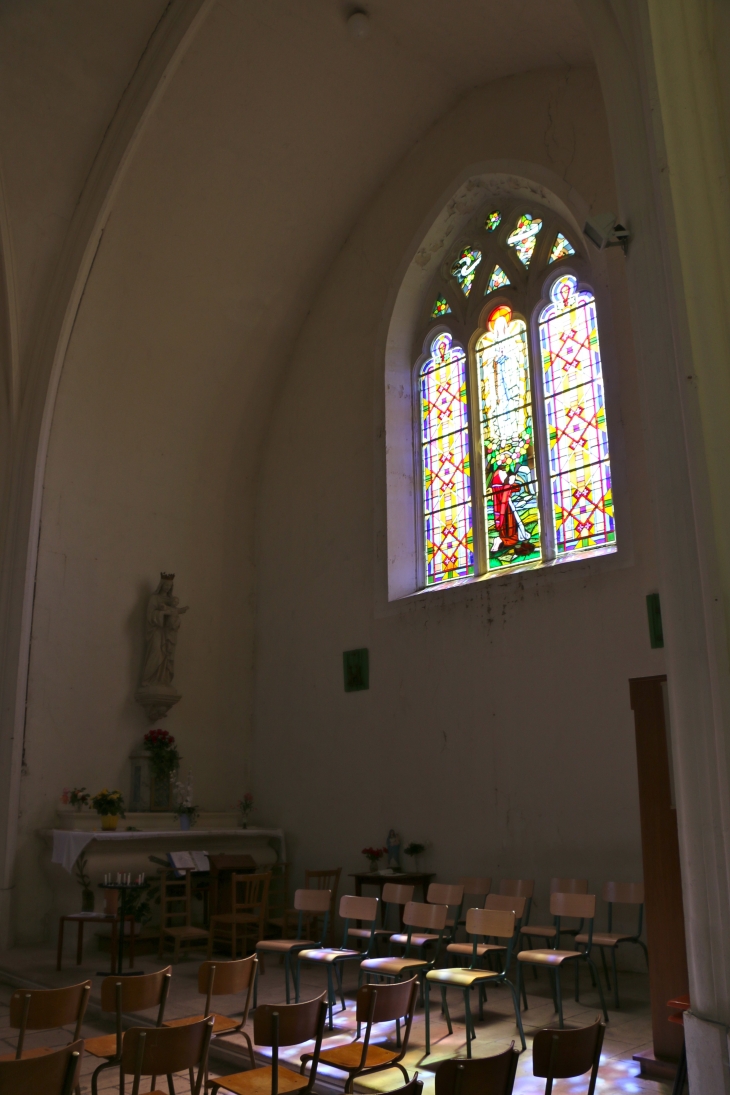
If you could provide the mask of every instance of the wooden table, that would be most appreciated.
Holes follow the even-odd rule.
[[[363,871],[349,875],[355,880],[357,896],[362,896],[362,885],[371,885],[378,886],[380,891],[380,910],[381,926],[384,926],[384,917],[385,911],[382,899],[382,892],[384,885],[388,883],[420,886],[424,903],[431,880],[435,877],[435,873],[419,872],[397,872],[386,874],[377,872]],[[403,927],[402,918],[403,909],[401,907],[401,927]]]

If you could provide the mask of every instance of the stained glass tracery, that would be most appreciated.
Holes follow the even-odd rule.
[[[475,276],[476,270],[480,263],[482,258],[481,252],[477,249],[470,247],[466,247],[452,266],[451,273],[456,279],[465,296],[469,295]]]
[[[496,230],[501,222],[502,218],[501,212],[497,210],[494,210],[487,215],[485,222],[485,229],[490,232],[492,232]]]
[[[435,301],[431,313],[431,318],[437,318],[446,314],[450,314],[452,310],[445,297],[440,295]]]
[[[542,220],[529,214],[523,214],[518,220],[516,227],[507,240],[507,244],[515,249],[518,257],[525,267],[529,266],[534,250],[537,238],[542,226]]]
[[[490,277],[485,294],[487,295],[502,287],[511,285],[508,277],[499,265],[495,265]]]
[[[575,250],[566,237],[562,233],[558,233],[556,239],[549,256],[548,264],[555,262],[564,257],[575,254]]]
[[[443,331],[432,340],[429,359],[423,365],[420,376],[421,411],[421,447],[422,455],[426,585],[433,585],[474,575],[474,547],[466,367],[466,356],[462,348],[454,345],[451,334]]]
[[[500,305],[489,316],[486,332],[477,343],[476,356],[479,384],[481,437],[483,460],[488,561],[488,570],[495,570],[537,561],[541,558],[540,530],[531,391],[526,326],[523,320],[513,317],[509,305]]]
[[[595,303],[592,293],[579,291],[576,277],[568,275],[556,279],[550,291],[551,303],[541,312],[539,324],[548,443],[550,482],[557,555],[611,545],[616,539],[603,382]]]

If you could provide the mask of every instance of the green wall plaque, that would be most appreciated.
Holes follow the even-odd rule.
[[[649,630],[651,648],[656,649],[664,647],[663,633],[660,598],[658,593],[653,593],[646,596],[647,611]]]
[[[369,651],[366,647],[343,652],[344,690],[350,692],[369,689]]]

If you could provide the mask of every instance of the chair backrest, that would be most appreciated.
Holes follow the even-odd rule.
[[[294,895],[294,908],[298,911],[306,912],[316,914],[325,914],[330,908],[332,894],[330,890],[314,889],[297,889]]]
[[[501,879],[499,887],[499,894],[509,896],[522,896],[528,899],[532,898],[534,894],[534,880],[514,879]]]
[[[23,989],[14,991],[10,1001],[9,1020],[10,1028],[33,1030],[49,1030],[73,1023],[79,1026],[85,1012],[91,988],[91,981],[85,981],[76,985],[53,989]]]
[[[509,1048],[501,1053],[487,1058],[459,1059],[452,1059],[444,1061],[437,1067],[435,1075],[435,1095],[496,1095],[512,1095],[519,1054],[514,1048],[514,1041]]]
[[[209,855],[210,869],[210,900],[209,905],[211,914],[224,913],[230,912],[231,904],[230,894],[231,882],[231,876],[234,871],[240,873],[245,872],[254,873],[257,869],[256,861],[249,854],[213,853]]]
[[[259,1004],[254,1013],[254,1042],[258,1045],[273,1047],[275,1030],[274,1016],[278,1014],[278,1038],[276,1044],[281,1047],[295,1045],[321,1037],[326,1013],[326,994],[323,993],[320,997],[297,1004]]]
[[[197,1081],[193,1090],[198,1095],[204,1075],[211,1032],[214,1020],[212,1016],[199,1022],[173,1027],[148,1028],[142,1027],[132,1027],[125,1031],[120,1069],[122,1074],[133,1074],[135,1078],[135,1091],[138,1090],[138,1078],[144,1075],[164,1075],[195,1068],[199,1069]]]
[[[396,1089],[392,1089],[389,1093],[389,1095],[422,1095],[423,1086],[423,1082],[418,1079],[418,1073],[416,1072],[413,1079],[407,1084]]]
[[[101,985],[101,1010],[114,1013],[117,1009],[117,985],[120,986],[120,1006],[124,1012],[134,1012],[160,1006],[166,998],[171,978],[171,966],[156,972],[135,976],[113,975],[105,977]]]
[[[426,900],[430,904],[453,906],[461,904],[464,893],[464,886],[460,884],[431,883],[428,888]]]
[[[628,883],[608,882],[603,885],[602,896],[603,900],[607,902],[623,904],[644,904],[644,887],[643,883]]]
[[[459,883],[463,888],[463,894],[466,895],[480,897],[485,897],[489,894],[491,887],[491,877],[464,876],[459,879]]]
[[[233,960],[210,960],[201,962],[198,972],[198,991],[203,994],[220,995],[230,995],[237,994],[249,988],[256,971],[257,961],[255,953],[245,958]]]
[[[582,1075],[592,1069],[597,1074],[605,1028],[599,1016],[591,1026],[577,1029],[542,1029],[535,1034],[533,1044],[533,1075],[540,1077],[546,1077],[551,1079],[566,1078]],[[595,1074],[591,1078],[593,1091]]]
[[[334,869],[322,870],[305,870],[305,889],[323,889],[331,891],[331,900],[329,910],[329,925],[328,934],[331,943],[334,927],[336,899],[342,867]],[[323,930],[322,936],[326,935]]]
[[[466,916],[466,929],[469,935],[503,938],[510,938],[514,935],[515,915],[512,910],[482,909],[474,908],[468,910]]]
[[[247,854],[215,853],[210,855],[209,859],[211,870],[211,874],[218,874],[224,870],[242,872],[246,871],[255,872],[257,865],[255,860],[251,856]]]
[[[176,869],[166,868],[160,871],[160,897],[161,915],[160,926],[162,933],[166,927],[190,926],[191,920],[191,869],[185,869],[183,878],[178,878]]]
[[[550,894],[559,893],[584,894],[588,892],[588,879],[552,877],[550,883]]]
[[[263,922],[266,912],[271,875],[269,871],[255,874],[242,874],[234,873],[231,878],[232,896],[232,913],[257,913]]]
[[[382,895],[383,903],[390,904],[404,905],[413,899],[415,889],[414,885],[404,884],[387,883],[383,886]]]
[[[419,903],[411,901],[406,904],[403,916],[403,922],[406,927],[428,929],[441,932],[445,926],[448,913],[448,904],[437,904]]]
[[[516,920],[521,920],[523,916],[527,898],[523,896],[513,896],[497,894],[489,894],[486,898],[484,908],[488,910],[513,911]]]
[[[418,987],[418,978],[413,976],[410,980],[376,985],[366,984],[359,988],[356,999],[356,1018],[358,1023],[367,1022],[370,1017],[370,1009],[375,995],[374,1008],[371,1021],[375,1023],[394,1021],[410,1014],[415,1006]]]
[[[550,911],[553,916],[561,917],[565,916],[580,919],[593,919],[595,915],[596,896],[582,893],[572,893],[554,892],[550,898]]]
[[[71,1095],[78,1081],[78,1074],[84,1047],[84,1040],[78,1040],[61,1049],[38,1056],[11,1061],[0,1061],[0,1091],[9,1095],[66,1095]]]
[[[369,923],[376,920],[379,901],[378,897],[368,897],[345,895],[340,899],[339,913],[341,918],[349,920],[355,919],[365,921]]]

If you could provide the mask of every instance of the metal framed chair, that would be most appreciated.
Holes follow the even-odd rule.
[[[373,941],[379,902],[379,898],[346,895],[341,898],[339,909],[340,917],[344,920],[343,939],[341,948],[326,947],[308,948],[297,952],[296,990],[296,999],[299,1000],[300,971],[302,962],[325,965],[327,972],[329,1012],[329,1029],[333,1030],[333,1007],[335,999],[332,971],[336,973],[343,1012],[346,1008],[342,984],[342,965],[348,961],[361,961],[364,953],[369,956]],[[366,951],[350,949],[347,944],[351,919],[370,923],[370,936]]]
[[[367,1074],[397,1067],[409,1082],[408,1072],[401,1063],[407,1052],[418,991],[417,978],[413,976],[412,980],[380,985],[364,985],[358,991],[356,1004],[357,1038],[349,1044],[321,1051],[320,1062],[347,1073],[345,1092],[352,1093],[355,1079]],[[393,1051],[370,1043],[373,1024],[396,1022],[397,1050]],[[304,1073],[307,1063],[312,1060],[312,1054],[303,1054],[300,1072]],[[364,1037],[360,1042],[360,1029],[363,1022],[366,1026]],[[400,1020],[405,1022],[403,1040],[400,1036]]]
[[[92,1095],[97,1095],[99,1073],[121,1063],[123,1044],[122,1017],[124,1013],[143,1011],[154,1007],[158,1009],[156,1027],[162,1026],[171,977],[171,966],[164,969],[151,974],[131,977],[117,974],[104,978],[101,985],[101,1011],[115,1012],[116,1034],[85,1039],[85,1051],[92,1056],[103,1060],[93,1073],[91,1083]]]
[[[451,942],[455,934],[455,929],[460,917],[464,893],[463,885],[459,884],[430,883],[427,893],[427,904],[445,905],[449,908],[455,906],[457,911],[450,918],[447,913],[446,927],[444,933]],[[402,932],[390,935],[391,953],[393,944],[405,947],[410,940],[410,945],[418,947],[424,956],[426,946],[436,942],[440,938],[438,934],[425,932],[416,934]]]
[[[600,1062],[600,1055],[606,1028],[599,1016],[591,1026],[576,1029],[558,1030],[549,1028],[538,1031],[533,1039],[533,1076],[546,1078],[545,1095],[550,1095],[554,1079],[577,1077],[591,1071],[587,1095],[594,1095]]]
[[[556,893],[577,894],[586,894],[588,890],[588,879],[552,877],[550,881],[550,896]],[[522,937],[527,940],[526,949],[531,949],[533,937],[548,940],[554,940],[556,936],[556,925],[536,925],[525,923],[521,930]],[[576,929],[565,929],[563,933],[577,935],[578,931],[582,931],[582,925]],[[559,947],[559,938],[557,943]]]
[[[9,1011],[9,1027],[19,1031],[15,1053],[0,1056],[0,1061],[27,1059],[47,1054],[51,1050],[46,1047],[23,1050],[27,1031],[38,1031],[55,1030],[74,1023],[74,1031],[70,1040],[73,1044],[79,1041],[81,1028],[91,989],[91,980],[76,985],[54,989],[17,989],[11,997]]]
[[[131,1075],[133,1079],[132,1095],[139,1095],[141,1077],[166,1075],[170,1095],[175,1095],[173,1072],[189,1071],[191,1095],[200,1095],[206,1074],[208,1051],[213,1023],[213,1016],[198,1023],[172,1028],[161,1027],[155,1028],[131,1027],[125,1032],[120,1070],[120,1092],[125,1091],[125,1076]],[[153,1091],[150,1095],[163,1095]],[[197,1079],[193,1074],[197,1068]]]
[[[633,943],[640,946],[644,953],[648,969],[648,952],[646,946],[640,937],[643,929],[644,886],[640,883],[626,883],[606,882],[603,887],[602,898],[608,905],[607,928],[606,932],[593,932],[592,945],[600,948],[603,967],[608,990],[612,989],[607,967],[605,951],[610,948],[612,965],[614,997],[614,1004],[617,1010],[620,1006],[619,1002],[616,957],[618,947],[623,943]],[[613,904],[639,905],[637,929],[635,933],[616,933],[612,932],[613,920]],[[576,937],[576,943],[587,944],[588,940],[586,933],[578,933]]]
[[[247,1032],[243,1029],[248,1019],[250,1005],[256,977],[258,960],[255,954],[242,959],[227,961],[215,960],[202,962],[198,971],[198,992],[206,995],[205,1014],[165,1021],[164,1026],[169,1027],[188,1025],[213,1017],[212,1038],[241,1035],[247,1043],[252,1068],[255,1068],[255,1058],[251,1040]],[[237,995],[246,991],[245,1002],[241,1018],[237,1020],[231,1016],[218,1013],[211,1010],[212,996],[230,996]]]
[[[495,894],[487,894],[484,908],[491,911],[510,912],[514,913],[514,945],[516,946],[526,902],[525,897],[512,897]],[[473,958],[473,942],[465,943],[451,943],[447,945],[446,951],[452,958],[452,964],[457,964],[460,957]],[[506,951],[505,945],[494,942],[490,942],[488,938],[482,943],[477,945],[477,957],[481,959]]]
[[[29,1095],[37,1093],[44,1095],[70,1095],[78,1087],[80,1066],[84,1046],[82,1040],[78,1040],[58,1050],[50,1050],[42,1055],[16,1060],[0,1059],[0,1090],[5,1095]]]
[[[217,913],[210,916],[207,958],[211,959],[215,942],[231,946],[231,959],[237,959],[239,942],[241,946],[242,956],[245,956],[248,940],[252,938],[257,940],[263,937],[267,911],[268,893],[271,877],[270,871],[254,874],[233,874],[231,880],[231,898],[232,904],[230,913]]]
[[[411,970],[421,977],[429,970],[433,968],[438,959],[445,930],[448,913],[448,906],[423,903],[409,902],[405,907],[403,919],[407,929],[405,949],[402,956],[367,958],[361,963],[361,973],[365,973],[369,982],[371,975],[387,980],[402,980]],[[429,939],[435,939],[435,948],[430,960],[411,953],[413,948],[422,949],[418,941],[422,936],[424,928],[429,935]]]
[[[462,908],[484,907],[484,902],[491,890],[491,877],[463,876],[459,879],[459,883],[463,888],[463,895]],[[465,914],[459,917],[457,926],[465,927]]]
[[[396,909],[400,927],[401,912],[407,903],[413,899],[415,886],[408,884],[387,883],[383,885],[381,897],[383,904],[381,911],[383,924],[387,924],[389,914],[392,909]],[[381,939],[389,939],[393,933],[391,928],[385,926],[381,928],[376,928],[374,933],[376,945]],[[356,927],[348,929],[350,937],[362,939],[367,939],[370,934],[368,929]]]
[[[254,1040],[257,1045],[272,1047],[271,1065],[217,1078],[211,1083],[211,1095],[216,1095],[220,1089],[238,1095],[276,1095],[280,1092],[302,1091],[311,1092],[316,1078],[327,1011],[327,1003],[324,992],[320,997],[309,1001],[287,1005],[260,1005],[254,1014]],[[315,1042],[310,1073],[308,1077],[294,1072],[279,1064],[279,1051],[282,1047],[298,1045],[311,1040]]]
[[[320,936],[328,941],[328,945],[332,946],[334,942],[334,934],[336,903],[342,867],[332,869],[322,870],[305,869],[304,889],[320,889],[329,890],[331,894],[331,900],[329,912],[329,935],[323,931]],[[309,933],[313,932],[311,927],[308,923],[304,930]]]
[[[476,1038],[470,1004],[470,992],[474,987],[479,990],[480,1019],[483,1019],[483,991],[487,985],[507,985],[512,993],[516,1020],[523,1050],[526,1046],[519,1007],[518,995],[514,985],[507,979],[515,938],[515,916],[513,911],[470,909],[467,913],[467,930],[472,939],[472,961],[468,967],[454,967],[429,970],[425,976],[425,1002],[426,1054],[430,1054],[430,985],[438,985],[441,990],[442,1002],[449,1033],[453,1032],[446,996],[446,989],[451,987],[461,989],[464,998],[467,1045],[467,1057],[471,1059],[471,1042]],[[500,971],[488,970],[479,964],[485,952],[479,953],[480,947],[479,938],[495,937],[507,941],[500,949],[504,951],[504,965]]]
[[[559,1016],[559,1023],[561,1030],[564,1025],[563,1020],[560,972],[562,966],[567,963],[573,963],[575,968],[575,1000],[579,1000],[579,967],[581,961],[585,961],[593,973],[594,983],[598,989],[605,1022],[609,1022],[602,987],[590,954],[592,942],[596,900],[595,895],[559,893],[554,893],[550,900],[550,910],[555,918],[556,933],[553,947],[539,950],[524,950],[517,953],[518,967],[518,994],[522,983],[522,964],[529,963],[547,968],[551,976],[555,1006]],[[567,951],[558,949],[558,943],[561,933],[560,919],[564,916],[578,919],[587,924],[587,942],[582,950]]]
[[[298,889],[294,896],[294,908],[298,917],[297,931],[295,939],[280,938],[259,940],[256,945],[256,955],[260,962],[261,973],[265,972],[263,957],[268,954],[283,956],[285,967],[285,981],[286,1003],[290,1004],[290,977],[292,973],[291,965],[292,957],[297,955],[301,950],[313,947],[321,948],[327,935],[328,922],[331,899],[331,891],[322,889]],[[321,939],[317,940],[303,938],[305,922],[316,921],[319,916],[323,916]],[[257,1007],[257,983],[254,988],[254,998],[253,1009]]]
[[[511,1047],[501,1053],[485,1058],[446,1060],[439,1064],[435,1072],[435,1095],[512,1095],[519,1056],[512,1041]]]
[[[503,896],[517,896],[526,898],[526,903],[523,920],[525,925],[529,922],[532,900],[534,893],[534,880],[516,879],[501,879],[499,886],[498,893]]]

